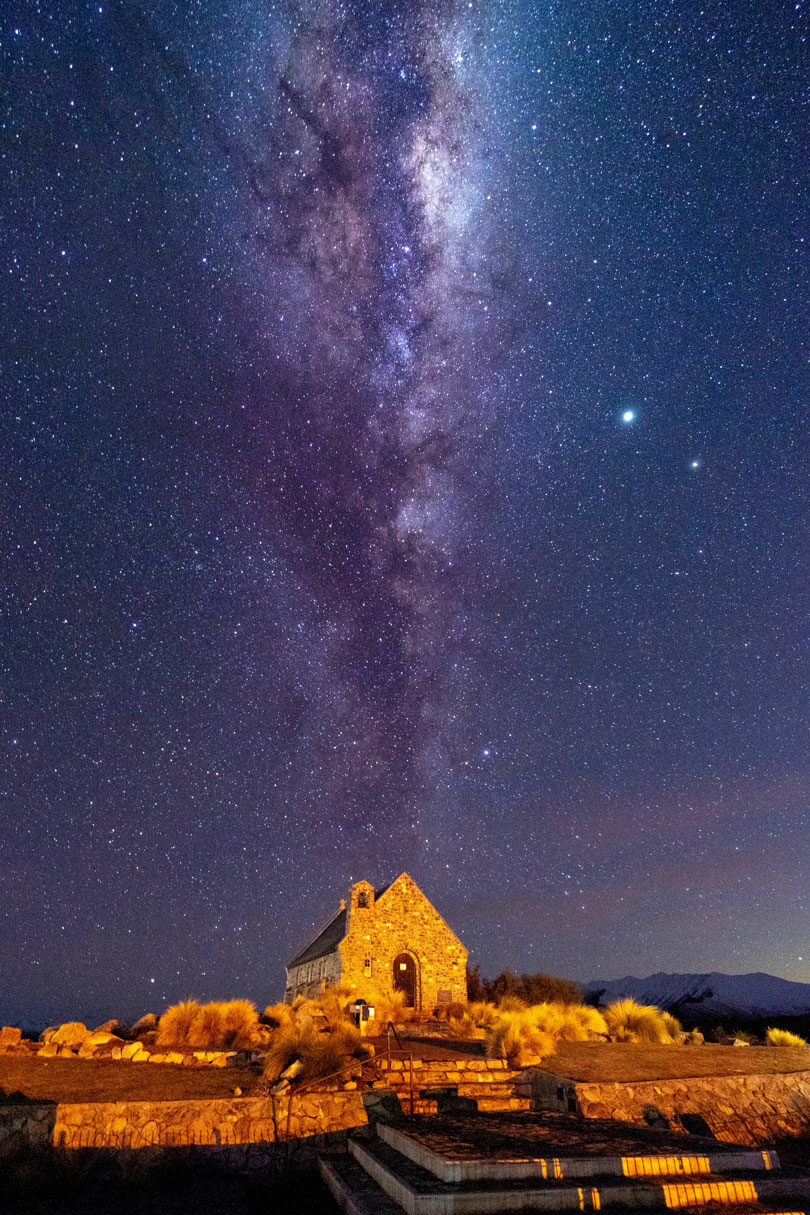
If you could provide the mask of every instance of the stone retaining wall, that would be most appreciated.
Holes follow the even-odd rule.
[[[367,1122],[361,1092],[319,1091],[292,1096],[292,1108],[288,1098],[235,1098],[177,1101],[64,1104],[30,1103],[0,1106],[0,1150],[49,1145],[67,1149],[92,1148],[133,1149],[161,1147],[214,1147],[267,1144],[342,1132]]]
[[[729,1142],[760,1146],[781,1139],[810,1135],[810,1071],[780,1074],[719,1076],[626,1083],[577,1082],[537,1071],[533,1085],[534,1104],[539,1108],[571,1108],[571,1095],[575,1094],[576,1107],[585,1118],[607,1118],[636,1123],[645,1122],[655,1108],[675,1125],[689,1126],[689,1115],[698,1115],[717,1138]]]

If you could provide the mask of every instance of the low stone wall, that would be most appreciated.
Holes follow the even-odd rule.
[[[64,1104],[30,1103],[0,1106],[0,1149],[13,1150],[27,1146],[53,1146],[66,1149],[104,1148],[125,1149],[267,1145],[342,1132],[367,1122],[362,1096],[358,1091],[319,1091],[293,1095],[291,1107],[289,1098],[234,1098],[179,1101]]]
[[[758,1146],[781,1139],[810,1135],[810,1070],[783,1074],[721,1076],[628,1083],[602,1082],[575,1082],[543,1072],[536,1073],[533,1088],[534,1103],[539,1108],[572,1109],[573,1103],[585,1118],[608,1118],[641,1124],[654,1115],[653,1107],[672,1123],[691,1130],[689,1115],[697,1115],[719,1140]]]

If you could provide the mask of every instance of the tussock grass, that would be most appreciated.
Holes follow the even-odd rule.
[[[680,1024],[671,1014],[663,1012],[657,1007],[640,1005],[631,999],[624,999],[607,1006],[604,1010],[603,1014],[610,1040],[614,1042],[672,1044],[681,1030]]]
[[[489,1058],[503,1058],[513,1067],[532,1065],[554,1053],[557,1039],[533,1015],[534,1009],[503,1010],[497,1020],[486,1031],[486,1053]]]
[[[520,998],[508,997],[497,1006],[483,1001],[468,1005],[462,1016],[451,1018],[447,1024],[451,1036],[462,1039],[471,1039],[484,1030],[488,1053],[493,1057],[511,1058],[512,1062],[523,1062],[553,1053],[557,1042],[580,1042],[606,1037],[608,1030],[602,1014],[594,1008],[580,1004],[570,1004],[559,1001],[547,1001],[528,1007]]]
[[[188,1047],[194,1049],[250,1049],[257,1040],[258,1016],[254,1006],[249,1000],[238,999],[228,1001],[212,1002],[202,1005],[194,1000],[187,1000],[170,1007],[160,1018],[157,1029],[156,1044],[163,1047]]]
[[[298,1083],[305,1083],[314,1079],[349,1073],[353,1059],[361,1060],[367,1053],[360,1036],[359,1030],[347,1020],[340,1020],[325,1029],[319,1027],[309,1014],[309,1010],[298,1008],[290,1018],[277,1026],[272,1033],[263,1073],[266,1080],[275,1083],[292,1064],[298,1062],[302,1065],[295,1078]]]
[[[392,991],[376,999],[373,1006],[375,1010],[374,1021],[378,1027],[384,1027],[390,1021],[394,1023],[408,1022],[414,1019],[416,1014],[414,1009],[406,1006],[406,996],[400,991],[392,990]]]
[[[189,1045],[191,1030],[200,1013],[200,1006],[197,1001],[189,999],[172,1006],[159,1018],[156,1041],[157,1046],[172,1046]]]
[[[810,1044],[803,1038],[799,1035],[783,1029],[777,1028],[768,1028],[765,1037],[765,1044],[768,1046],[783,1047],[796,1047],[807,1048]]]

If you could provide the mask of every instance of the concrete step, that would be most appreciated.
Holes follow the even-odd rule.
[[[488,1180],[564,1180],[613,1176],[635,1178],[699,1178],[706,1174],[775,1172],[780,1169],[779,1157],[775,1151],[747,1150],[700,1154],[666,1154],[617,1156],[595,1155],[589,1157],[499,1158],[488,1152],[477,1159],[456,1159],[433,1150],[405,1129],[378,1123],[377,1134],[384,1143],[445,1182],[454,1183]]]
[[[609,1207],[634,1207],[649,1210],[704,1207],[719,1205],[737,1207],[765,1204],[801,1211],[810,1199],[810,1176],[776,1176],[769,1172],[758,1176],[702,1174],[699,1179],[653,1182],[645,1178],[611,1177],[584,1185],[553,1179],[480,1180],[448,1183],[378,1139],[358,1136],[348,1140],[351,1155],[389,1197],[409,1215],[480,1215],[521,1210],[570,1211],[599,1211]]]
[[[319,1156],[317,1163],[321,1177],[340,1208],[349,1215],[402,1215],[402,1207],[386,1194],[382,1189],[350,1155],[343,1154],[339,1156]]]

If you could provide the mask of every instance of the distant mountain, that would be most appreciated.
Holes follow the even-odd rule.
[[[807,1015],[810,1011],[810,984],[790,981],[763,973],[735,975],[714,972],[706,974],[674,974],[658,973],[645,978],[632,976],[610,981],[595,981],[585,985],[586,995],[593,999],[598,995],[600,1004],[606,1004],[625,997],[630,997],[642,1004],[653,1004],[676,1013],[680,1010],[698,1017],[724,1017],[734,1015],[754,1017]]]

